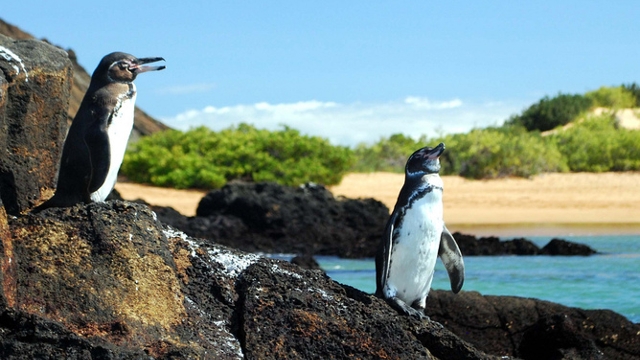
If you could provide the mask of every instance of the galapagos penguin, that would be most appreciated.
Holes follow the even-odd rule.
[[[459,293],[464,281],[464,264],[462,255],[453,237],[444,224],[442,199],[443,193],[443,182],[439,175],[440,165],[439,158],[445,149],[444,143],[440,143],[436,148],[425,147],[418,150],[409,157],[405,169],[405,181],[393,211],[386,225],[385,231],[376,258],[376,296],[384,299],[394,308],[400,312],[423,319],[429,319],[424,313],[425,304],[432,282],[437,256],[441,258],[449,275],[452,292]]]
[[[122,163],[129,137],[133,126],[136,95],[136,88],[133,82],[139,74],[150,71],[162,70],[166,66],[146,66],[146,64],[165,60],[160,57],[140,58],[121,52],[114,52],[103,57],[92,76],[90,84],[65,139],[60,163],[56,190],[54,196],[33,210],[38,212],[51,207],[69,207],[81,202],[103,202],[115,186],[118,171]]]

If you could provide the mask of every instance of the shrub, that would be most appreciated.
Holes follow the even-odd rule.
[[[635,100],[635,106],[633,107],[640,107],[640,86],[638,86],[634,81],[634,83],[622,86],[625,90],[629,92],[634,96]]]
[[[636,98],[633,92],[627,90],[624,86],[614,87],[607,87],[603,86],[596,90],[585,93],[585,97],[591,100],[592,106],[599,107],[603,107],[616,109],[625,108],[632,108],[636,106]]]
[[[230,180],[239,179],[254,181],[273,181],[286,185],[297,185],[310,181],[327,185],[338,184],[353,161],[351,150],[345,147],[331,145],[328,140],[317,137],[303,136],[297,131],[287,127],[280,131],[259,130],[250,125],[243,124],[217,132],[204,127],[200,127],[184,132],[173,130],[157,133],[141,139],[127,151],[121,170],[123,174],[133,181],[177,188],[219,188]]]
[[[556,143],[558,148],[565,158],[571,171],[588,172],[623,171],[640,170],[640,131],[621,129],[616,128],[614,119],[608,115],[587,116],[570,128],[551,136],[550,139]]]
[[[357,162],[353,169],[357,171],[386,171],[403,172],[407,159],[411,153],[424,146],[434,146],[441,142],[445,143],[447,149],[441,157],[441,174],[446,175],[454,174],[472,178],[495,178],[509,176],[517,176],[528,177],[542,172],[559,171],[566,171],[567,167],[560,153],[553,143],[550,147],[537,132],[529,133],[523,127],[513,126],[507,126],[500,128],[476,129],[466,134],[455,134],[432,139],[428,139],[424,136],[417,141],[400,135],[394,135],[387,139],[382,139],[371,146],[360,145],[356,151]],[[364,160],[367,163],[358,163]]]
[[[573,95],[565,94],[560,94],[553,98],[546,96],[537,103],[526,109],[522,114],[511,117],[507,122],[508,125],[519,125],[523,126],[530,131],[545,131],[550,130],[568,123],[587,110],[592,106],[592,99],[578,94]]]
[[[443,155],[442,161],[444,174],[458,174],[465,177],[479,179],[497,178],[511,176],[530,177],[539,173],[546,172],[566,171],[567,167],[561,154],[554,145],[550,146],[537,132],[531,133],[519,126],[506,126],[499,128],[476,129],[466,134],[458,134],[446,136],[433,142],[443,141],[450,150]]]
[[[363,144],[359,144],[356,148],[354,152],[355,163],[351,170],[357,172],[373,172],[377,171],[398,172],[404,172],[405,165],[408,158],[414,151],[427,145],[426,137],[422,136],[418,141],[402,134],[395,134],[387,138],[381,138],[378,142],[371,145]]]

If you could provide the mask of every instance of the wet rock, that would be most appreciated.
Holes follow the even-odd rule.
[[[497,237],[482,237],[478,238],[472,235],[455,232],[453,235],[457,242],[463,255],[466,256],[485,256],[508,255],[564,255],[568,256],[575,255],[588,255],[597,254],[597,252],[586,245],[571,242],[559,239],[552,239],[546,246],[541,249],[531,241],[523,238],[502,241]]]
[[[51,196],[53,192],[46,189],[54,188],[60,154],[67,127],[66,115],[72,76],[72,66],[65,52],[41,41],[33,40],[16,40],[0,35],[0,150],[3,154],[0,158],[0,197],[3,201],[7,213],[17,215]]]
[[[571,242],[561,239],[554,238],[546,245],[541,249],[540,254],[545,255],[561,255],[586,256],[596,254],[597,252],[586,245]]]

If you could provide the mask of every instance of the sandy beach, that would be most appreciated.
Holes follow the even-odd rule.
[[[493,180],[469,180],[455,176],[444,176],[444,203],[445,221],[450,230],[482,235],[521,236],[534,235],[607,234],[640,234],[640,172],[628,173],[594,173],[543,174],[530,179],[512,178]],[[373,197],[392,209],[404,179],[403,174],[387,173],[355,173],[346,175],[341,184],[328,188],[337,196],[356,198]],[[207,191],[167,189],[124,182],[119,182],[115,187],[126,200],[142,199],[151,204],[172,207],[187,216],[193,216],[200,200]]]

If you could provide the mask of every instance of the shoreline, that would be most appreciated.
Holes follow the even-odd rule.
[[[445,222],[450,230],[478,236],[559,236],[582,235],[640,235],[640,171],[619,173],[554,173],[538,175],[530,179],[512,178],[489,180],[471,180],[455,176],[442,176],[445,187],[443,203]],[[336,197],[344,196],[350,198],[374,198],[392,209],[404,180],[404,174],[378,172],[374,173],[351,173],[346,175],[340,184],[327,187]],[[207,192],[206,190],[179,190],[125,182],[120,181],[115,186],[125,200],[141,199],[152,205],[169,206],[186,216],[194,216],[199,202]]]
[[[636,223],[626,223],[622,224],[610,223],[533,223],[511,224],[457,224],[447,224],[447,228],[452,232],[459,232],[465,234],[475,235],[477,237],[487,237],[491,236],[502,237],[519,237],[546,236],[556,237],[565,236],[598,236],[609,235],[613,236],[626,235],[640,235],[640,224]]]

